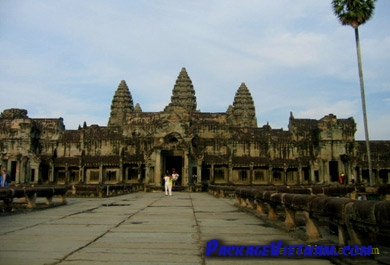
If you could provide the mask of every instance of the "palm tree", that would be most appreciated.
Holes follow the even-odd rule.
[[[373,185],[372,170],[368,128],[365,98],[364,84],[360,46],[359,34],[358,27],[363,24],[371,18],[374,12],[376,0],[332,0],[332,4],[334,13],[339,19],[342,25],[349,25],[353,27],[355,31],[355,35],[357,54],[359,74],[363,116],[365,135],[367,155],[368,168],[369,172],[369,183],[371,187]]]

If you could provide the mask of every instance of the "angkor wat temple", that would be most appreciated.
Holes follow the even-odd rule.
[[[173,168],[180,174],[179,183],[183,186],[205,183],[225,184],[273,184],[277,185],[338,183],[338,175],[343,173],[349,177],[354,176],[357,182],[368,182],[368,168],[365,141],[355,141],[356,124],[353,118],[339,119],[331,113],[319,120],[311,119],[297,119],[290,113],[288,130],[273,129],[268,124],[258,128],[255,112],[255,105],[250,92],[243,82],[234,96],[233,104],[228,107],[226,112],[216,113],[208,113],[197,110],[197,101],[192,81],[183,67],[172,90],[171,102],[160,112],[143,112],[138,104],[134,105],[131,93],[125,81],[121,81],[112,99],[111,111],[107,126],[89,125],[85,123],[76,130],[66,130],[62,118],[29,118],[25,109],[5,109],[0,116],[0,135],[1,167],[8,169],[14,183],[43,183],[67,184],[74,183],[97,184],[138,183],[160,186],[163,174]],[[374,178],[374,183],[388,183],[390,166],[390,141],[371,141],[370,145]]]

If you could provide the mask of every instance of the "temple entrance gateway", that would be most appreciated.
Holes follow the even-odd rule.
[[[183,158],[182,156],[177,154],[177,152],[169,151],[164,151],[162,152],[163,156],[163,171],[162,173],[163,175],[168,171],[171,175],[173,167],[179,175],[179,179],[174,183],[177,185],[182,185],[183,183]]]

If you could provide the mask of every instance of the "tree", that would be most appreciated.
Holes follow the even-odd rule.
[[[362,106],[365,137],[367,156],[368,167],[369,173],[369,183],[371,187],[373,184],[372,171],[371,156],[369,140],[368,124],[367,119],[367,113],[366,109],[364,85],[362,63],[360,48],[360,44],[358,27],[363,24],[367,21],[373,16],[375,5],[376,0],[332,0],[332,5],[334,13],[340,21],[342,25],[348,25],[353,27],[355,31],[355,35],[357,54],[359,75],[361,95]]]

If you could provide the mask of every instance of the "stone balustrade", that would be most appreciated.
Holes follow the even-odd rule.
[[[225,194],[233,189],[236,197],[236,205],[250,209],[254,209],[257,213],[266,215],[268,220],[283,220],[286,227],[291,228],[298,227],[300,222],[297,222],[297,216],[304,220],[306,237],[308,242],[314,242],[323,238],[320,227],[327,227],[326,232],[338,234],[338,244],[341,246],[351,244],[364,245],[376,243],[378,238],[390,238],[390,200],[361,200],[368,197],[375,198],[388,198],[387,192],[388,188],[369,188],[350,186],[298,187],[291,188],[287,187],[263,186],[250,186],[242,187],[210,185],[209,192],[215,196],[224,197],[220,194]]]
[[[70,192],[69,196],[84,197],[99,197],[99,198],[112,196],[124,194],[132,192],[139,191],[143,190],[143,184],[137,183],[132,183],[130,184],[74,184],[68,185]]]
[[[36,200],[38,197],[42,197],[46,198],[46,205],[53,205],[53,197],[58,196],[60,204],[66,204],[66,196],[68,189],[64,186],[44,186],[40,187],[26,186],[12,186],[10,187],[4,187],[0,188],[0,198],[3,202],[3,211],[8,212],[12,211],[13,207],[13,203],[15,198],[20,198],[19,202],[26,204],[26,208],[32,209],[36,207]]]

